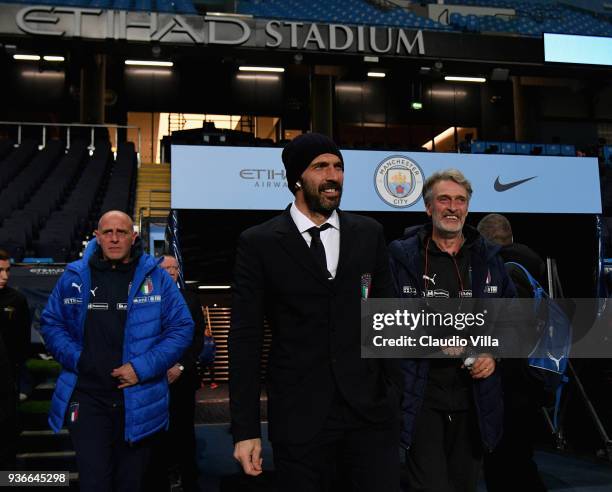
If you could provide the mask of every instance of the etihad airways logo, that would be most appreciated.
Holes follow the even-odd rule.
[[[255,188],[265,189],[268,188],[286,188],[287,186],[286,175],[284,170],[274,169],[241,169],[239,173],[241,179],[246,180]]]

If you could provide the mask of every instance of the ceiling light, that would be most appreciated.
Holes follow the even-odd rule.
[[[174,62],[168,61],[159,61],[139,60],[125,60],[125,65],[134,66],[141,66],[164,67],[172,67]]]
[[[61,62],[65,61],[65,58],[62,56],[56,56],[46,55],[42,58],[46,61],[51,62]]]
[[[363,60],[367,63],[378,63],[379,59],[379,57],[375,56],[364,56]]]
[[[281,67],[267,67],[247,66],[239,66],[239,71],[256,72],[269,72],[282,73],[286,70],[285,69]]]
[[[464,82],[469,82],[482,83],[486,82],[486,78],[482,77],[477,77],[457,76],[446,76],[443,78],[447,81]]]
[[[368,72],[367,75],[372,78],[385,78],[386,76],[387,75],[383,72]]]
[[[261,74],[237,74],[236,77],[239,80],[247,80],[266,81],[279,82],[281,78],[277,75]]]
[[[41,56],[37,55],[17,54],[16,54],[12,56],[15,60],[30,61],[39,61]]]
[[[200,285],[199,287],[198,285],[198,289],[203,290],[226,290],[231,289],[231,285]]]

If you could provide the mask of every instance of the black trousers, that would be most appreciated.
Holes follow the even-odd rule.
[[[197,475],[195,430],[194,426],[196,381],[187,373],[184,380],[180,379],[170,386],[170,424],[167,436],[167,449],[168,463],[171,469],[180,474],[185,492],[196,490]]]
[[[365,421],[350,408],[340,397],[336,397],[324,427],[312,441],[302,444],[272,443],[277,481],[277,492],[322,492],[326,491],[377,492],[399,492],[399,407],[397,420],[376,424]]]
[[[539,417],[539,405],[528,400],[528,395],[507,395],[505,401],[506,409],[504,415],[504,433],[501,441],[494,451],[484,459],[484,474],[488,492],[509,492],[521,490],[532,492],[546,492],[547,488],[541,480],[536,463],[533,459],[534,438]]]
[[[16,470],[16,458],[18,434],[17,429],[17,419],[13,416],[8,416],[0,421],[0,448],[0,470]]]
[[[15,470],[16,460],[17,444],[19,433],[19,429],[16,406],[17,396],[11,392],[4,394],[0,394],[0,470]]]
[[[198,381],[196,376],[188,373],[181,376],[177,381],[170,385],[170,423],[168,431],[161,434],[154,444],[145,487],[148,492],[165,492],[169,490],[171,483],[177,481],[180,476],[183,492],[190,492],[198,490],[197,484],[198,474],[196,459],[196,446],[194,422],[195,410],[195,394]]]
[[[142,490],[142,482],[150,454],[150,438],[133,444],[126,442],[124,437],[125,423],[125,412],[122,400],[96,398],[76,390],[71,397],[66,420],[76,454],[76,458],[79,475],[80,490],[90,492],[137,492]]]
[[[407,482],[402,485],[405,492],[476,492],[483,454],[480,434],[474,410],[450,413],[432,409],[424,405],[418,415],[412,444],[408,452],[405,477]]]

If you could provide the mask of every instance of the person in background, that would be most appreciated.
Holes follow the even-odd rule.
[[[543,492],[547,490],[538,472],[538,468],[533,458],[534,442],[538,424],[540,407],[545,403],[546,397],[542,379],[537,377],[538,373],[536,369],[530,368],[526,359],[506,359],[501,365],[501,374],[504,393],[504,434],[500,443],[493,453],[485,457],[484,468],[486,485],[489,492],[507,492],[522,490],[533,492]],[[478,230],[485,239],[501,247],[499,254],[506,263],[513,262],[522,265],[541,285],[545,285],[546,265],[536,252],[524,245],[514,242],[511,224],[505,216],[498,214],[489,214],[479,221]],[[534,294],[532,285],[523,271],[514,265],[507,264],[506,268],[516,288],[518,298],[533,298]]]
[[[20,292],[8,286],[11,269],[10,255],[0,248],[0,437],[0,470],[14,469],[17,446],[18,429],[16,408],[19,391],[18,386],[19,376],[24,362],[26,358],[30,339],[30,312],[26,298]]]
[[[202,354],[201,361],[203,365],[202,370],[202,375],[204,378],[204,373],[208,371],[210,378],[210,389],[215,389],[219,386],[215,381],[215,368],[214,364],[216,353],[216,344],[212,330],[212,326],[208,305],[202,309],[206,320],[206,329],[204,333],[204,347]]]
[[[196,461],[196,444],[194,423],[195,413],[195,393],[199,386],[199,379],[197,367],[198,358],[202,350],[205,326],[200,299],[196,293],[183,289],[181,291],[195,324],[193,337],[190,345],[176,364],[167,370],[167,377],[170,388],[170,424],[168,432],[161,441],[162,451],[169,469],[170,487],[180,481],[183,492],[190,492],[198,490],[197,484],[198,472]],[[160,265],[172,278],[174,282],[178,282],[180,266],[176,258],[170,255],[164,255]]]

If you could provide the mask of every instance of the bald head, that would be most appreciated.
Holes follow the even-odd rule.
[[[98,230],[102,229],[104,221],[109,219],[117,218],[121,220],[127,221],[131,230],[133,231],[134,226],[132,218],[127,214],[121,211],[117,210],[112,210],[103,214],[100,218],[98,222]]]
[[[128,215],[121,211],[113,210],[103,214],[98,223],[98,227],[94,233],[103,255],[106,260],[118,262],[126,263],[130,260],[131,248],[136,239],[137,235],[134,231],[134,225],[132,220]]]

